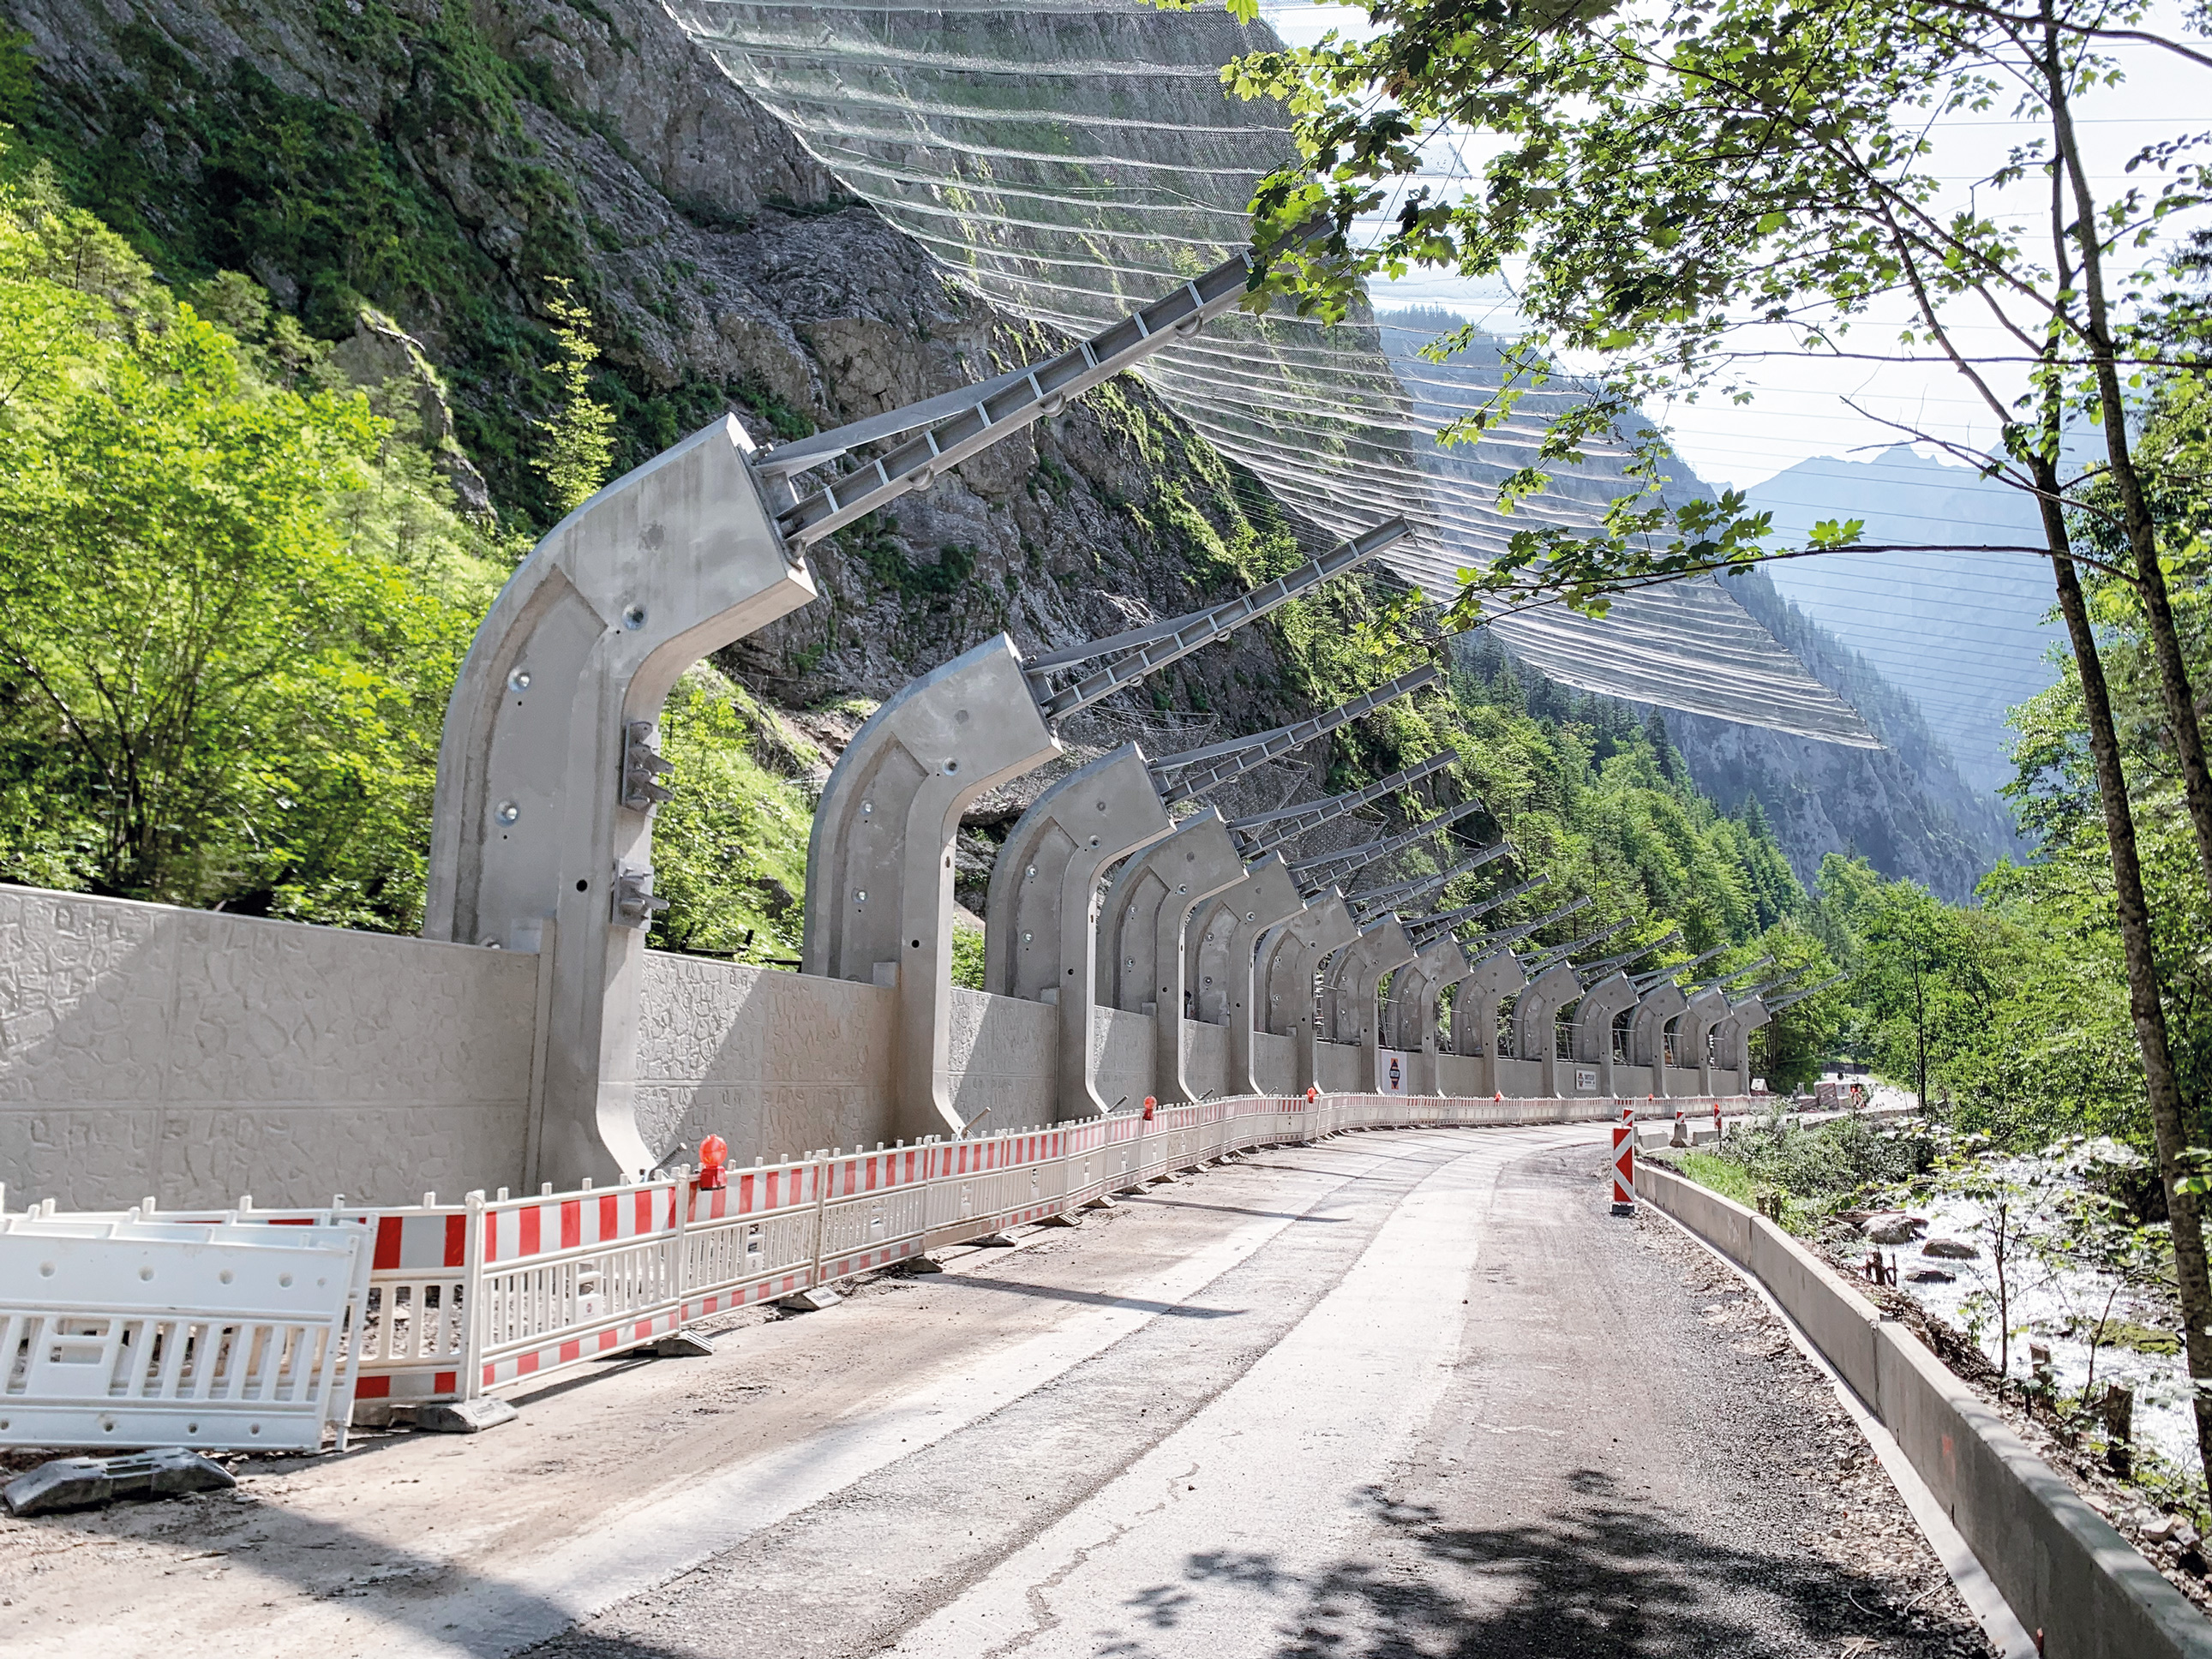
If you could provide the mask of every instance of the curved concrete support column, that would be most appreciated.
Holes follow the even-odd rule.
[[[1437,1061],[1440,1000],[1443,993],[1470,971],[1464,947],[1448,934],[1420,948],[1414,961],[1398,970],[1392,982],[1391,1019],[1384,1038],[1389,1046],[1407,1052],[1410,1058],[1409,1092],[1427,1096],[1439,1092]]]
[[[1713,1062],[1708,1037],[1715,1027],[1728,1016],[1729,1006],[1725,992],[1714,987],[1691,997],[1676,1026],[1676,1046],[1678,1059],[1684,1059],[1698,1071],[1699,1094],[1711,1094]]]
[[[1296,1088],[1300,1091],[1317,1085],[1317,1042],[1321,1035],[1315,1023],[1315,980],[1323,960],[1357,938],[1358,930],[1340,891],[1331,886],[1310,902],[1305,908],[1263,936],[1255,960],[1255,982],[1264,999],[1259,1015],[1267,1030],[1293,1039]]]
[[[1033,696],[1012,641],[1003,634],[915,680],[886,702],[860,728],[833,770],[817,809],[809,848],[804,967],[811,975],[892,985],[897,996],[894,1064],[898,1127],[908,1139],[962,1131],[951,1102],[949,1017],[954,840],[962,811],[988,790],[1042,765],[1061,751]]]
[[[1272,853],[1249,867],[1242,880],[1193,917],[1188,943],[1190,982],[1197,987],[1200,1018],[1226,1025],[1229,1061],[1226,1087],[1230,1094],[1255,1094],[1261,1091],[1255,1074],[1252,1034],[1261,1013],[1256,963],[1260,944],[1271,930],[1304,910],[1304,896],[1279,853]]]
[[[1517,994],[1528,980],[1521,960],[1508,949],[1481,959],[1458,984],[1454,998],[1452,1042],[1456,1054],[1481,1058],[1480,1091],[1496,1094],[1501,1091],[1497,1037],[1501,1003]]]
[[[1650,990],[1638,1002],[1630,1029],[1629,1042],[1632,1063],[1650,1068],[1653,1081],[1652,1092],[1662,1098],[1669,1094],[1665,1060],[1667,1026],[1687,1007],[1687,998],[1679,987],[1668,982]]]
[[[1746,1092],[1749,1091],[1750,1076],[1747,1052],[1750,1032],[1767,1024],[1771,1015],[1764,1002],[1755,995],[1735,1006],[1715,1027],[1714,1043],[1717,1066],[1734,1071]]]
[[[1380,1054],[1382,1044],[1377,994],[1382,977],[1416,960],[1418,951],[1399,917],[1390,914],[1362,927],[1357,939],[1332,957],[1323,972],[1324,1017],[1333,1041],[1358,1043],[1365,1050],[1367,1082],[1370,1091],[1380,1092],[1383,1085]]]
[[[1524,1060],[1534,1054],[1540,1060],[1542,1095],[1549,1099],[1559,1097],[1555,1022],[1558,1009],[1583,994],[1579,978],[1571,963],[1562,961],[1545,969],[1522,991],[1515,1004],[1513,1018],[1516,1054]]]
[[[734,419],[724,418],[605,487],[558,524],[514,571],[478,629],[450,698],[439,752],[423,937],[551,952],[549,1030],[541,1097],[521,1179],[562,1185],[640,1178],[655,1158],[635,1125],[637,1002],[651,900],[651,807],[662,798],[653,732],[668,690],[693,662],[812,600],[816,591],[800,556],[788,554],[747,463],[752,447]]]
[[[1138,746],[1130,744],[1069,775],[1044,790],[1015,824],[994,864],[986,905],[986,989],[999,995],[1056,1003],[1060,1011],[1058,1117],[1064,1121],[1101,1114],[1109,1109],[1097,1092],[1094,1010],[1099,1000],[1097,928],[1099,882],[1109,866],[1169,835],[1174,829]]]
[[[1625,973],[1616,972],[1584,992],[1573,1024],[1573,1054],[1578,1064],[1595,1064],[1599,1072],[1601,1093],[1612,1097],[1615,1092],[1613,1028],[1617,1017],[1637,1003],[1638,994],[1634,982]]]
[[[1143,1012],[1149,1003],[1155,1024],[1155,1093],[1162,1103],[1185,1103],[1193,1098],[1184,1074],[1185,929],[1193,911],[1243,878],[1243,860],[1218,811],[1210,808],[1180,824],[1170,836],[1131,857],[1116,875],[1101,908],[1098,932],[1101,999],[1131,1012]]]

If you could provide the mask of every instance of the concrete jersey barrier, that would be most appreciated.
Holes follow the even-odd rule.
[[[2212,1625],[1906,1328],[1885,1317],[1844,1280],[1767,1219],[1706,1188],[1639,1160],[1636,1191],[1756,1276],[1892,1434],[2026,1627],[2043,1632],[2045,1659],[2212,1659]]]

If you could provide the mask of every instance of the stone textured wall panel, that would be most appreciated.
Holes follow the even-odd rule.
[[[690,1161],[699,1140],[710,1133],[722,1135],[738,1164],[891,1139],[894,1121],[891,1061],[896,1005],[892,992],[877,987],[662,952],[648,952],[644,969],[636,1108],[641,1132],[659,1157],[670,1162]]]
[[[1155,1056],[1152,1017],[1103,1006],[1094,1012],[1093,1039],[1097,1095],[1110,1110],[1139,1108],[1146,1095],[1154,1094]]]
[[[0,1177],[21,1198],[50,1196],[71,1207],[117,1207],[151,1194],[166,1206],[227,1204],[246,1193],[265,1206],[327,1202],[334,1192],[360,1201],[400,1204],[430,1190],[520,1184],[526,1133],[537,978],[536,957],[37,890],[0,889]]]

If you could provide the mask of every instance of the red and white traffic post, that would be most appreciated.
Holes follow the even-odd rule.
[[[1635,1137],[1634,1109],[1623,1108],[1622,1120],[1613,1127],[1613,1192],[1611,1212],[1617,1216],[1632,1216],[1635,1212],[1634,1182]]]

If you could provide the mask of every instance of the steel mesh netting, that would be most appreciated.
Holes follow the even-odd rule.
[[[1243,246],[1252,185],[1291,153],[1281,110],[1224,94],[1218,68],[1234,56],[1275,42],[1265,23],[1243,27],[1218,9],[1165,15],[1134,0],[1045,0],[1010,6],[977,0],[915,6],[667,0],[680,24],[851,191],[1006,312],[1085,335]],[[1324,326],[1279,307],[1261,319],[1238,313],[1155,355],[1138,372],[1178,415],[1325,535],[1342,538],[1401,513],[1422,529],[1383,557],[1433,598],[1454,592],[1459,570],[1498,554],[1514,529],[1542,523],[1594,524],[1608,490],[1547,494],[1508,519],[1495,506],[1496,481],[1531,457],[1547,401],[1535,395],[1473,453],[1435,444],[1437,427],[1479,401],[1487,363],[1430,364],[1369,323]],[[1715,582],[1702,580],[1619,597],[1603,620],[1546,608],[1491,623],[1510,650],[1553,678],[1583,689],[1862,747],[1876,741],[1856,711],[1821,684]]]

